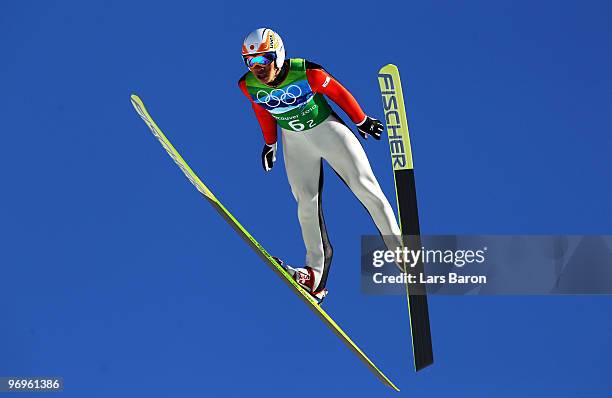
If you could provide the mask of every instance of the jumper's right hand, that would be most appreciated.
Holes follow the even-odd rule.
[[[271,170],[276,159],[277,143],[271,144],[273,145],[264,144],[262,155],[262,165],[265,171],[267,172]]]

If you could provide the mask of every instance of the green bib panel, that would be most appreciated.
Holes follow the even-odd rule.
[[[274,117],[281,128],[293,131],[301,131],[310,129],[322,123],[333,111],[323,95],[313,92],[308,82],[306,72],[306,63],[304,59],[290,59],[289,71],[285,80],[278,87],[271,87],[260,82],[252,73],[248,73],[246,79],[247,90],[253,101],[267,110]]]

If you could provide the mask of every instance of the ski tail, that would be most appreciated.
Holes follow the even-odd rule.
[[[188,179],[223,218],[252,249],[291,289],[357,356],[369,369],[377,377],[386,385],[399,392],[398,387],[389,379],[381,371],[353,341],[339,325],[321,308],[313,297],[301,287],[244,227],[238,221],[213,194],[193,171],[166,137],[148,112],[140,98],[136,95],[131,95],[131,102],[137,112],[170,156],[183,172]]]
[[[402,89],[398,67],[392,64],[388,64],[380,69],[378,77],[382,98],[393,167],[399,223],[403,236],[419,237],[420,233],[416,192],[412,154]],[[428,302],[424,286],[406,286],[411,330],[414,365],[417,372],[433,363],[433,350],[429,315]],[[410,272],[415,274],[424,273],[424,264],[420,260]],[[420,247],[420,239],[410,238],[411,244]]]

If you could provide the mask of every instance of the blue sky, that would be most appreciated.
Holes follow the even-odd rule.
[[[283,35],[288,54],[321,63],[351,90],[367,113],[382,118],[376,74],[380,66],[393,61],[401,70],[410,121],[422,229],[423,233],[610,234],[612,193],[610,164],[612,100],[611,3],[603,1],[389,2],[232,3],[115,1],[3,1],[0,6],[2,157],[0,304],[0,375],[63,375],[67,397],[179,396],[183,397],[260,395],[305,397],[313,394],[379,396],[391,394],[233,233],[179,172],[132,109],[128,96],[136,91],[180,152],[216,195],[269,251],[297,264],[304,254],[293,200],[281,162],[267,175],[260,167],[261,136],[252,112],[235,83],[245,71],[239,52],[243,37],[254,28],[268,25]],[[485,397],[610,395],[611,297],[431,297],[430,304],[436,364],[417,375],[412,372],[405,301],[400,296],[370,297],[359,293],[359,237],[377,231],[362,207],[328,168],[323,206],[335,253],[326,308],[407,396],[458,396]],[[382,188],[391,199],[394,195],[388,148],[384,141],[363,143]]]

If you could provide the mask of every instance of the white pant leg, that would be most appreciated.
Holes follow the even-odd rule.
[[[319,130],[317,135],[313,137],[313,141],[321,155],[340,176],[369,212],[381,235],[390,235],[399,236],[401,233],[391,206],[381,189],[374,175],[364,150],[356,137],[349,128],[332,115],[325,122],[318,126]]]
[[[298,217],[306,250],[306,259],[305,264],[313,269],[315,276],[314,290],[324,287],[332,255],[332,249],[329,243],[322,214],[321,205],[322,172],[321,155],[312,143],[312,135],[301,132],[294,132],[282,130],[282,135],[284,159],[287,174],[290,186],[298,205]]]

